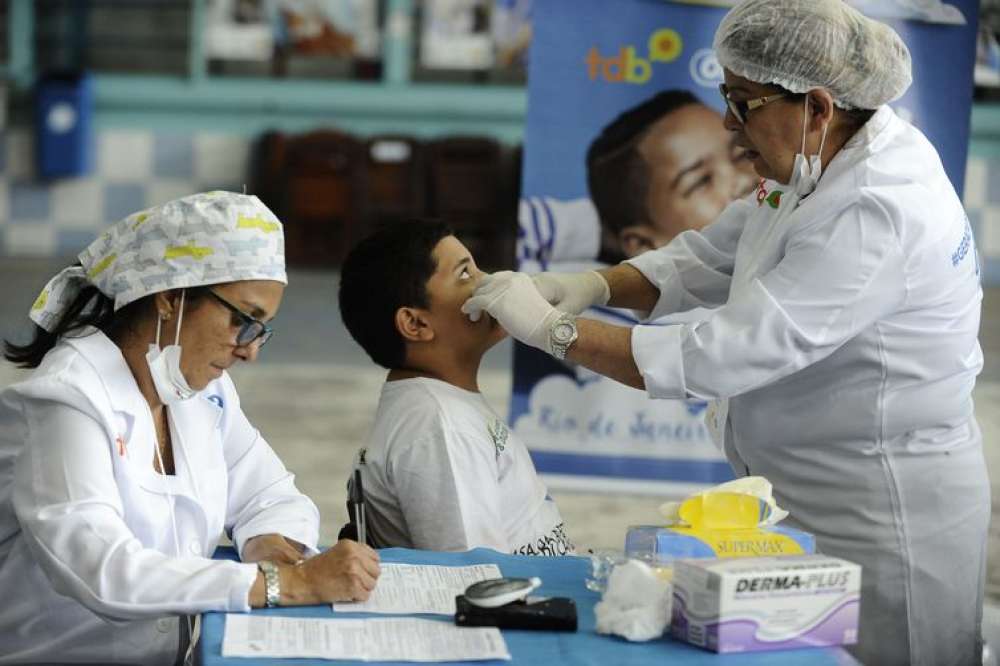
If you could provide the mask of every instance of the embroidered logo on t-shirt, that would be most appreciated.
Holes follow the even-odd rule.
[[[494,444],[496,458],[498,461],[502,451],[504,451],[509,435],[509,431],[504,423],[496,418],[488,427],[488,431]]]

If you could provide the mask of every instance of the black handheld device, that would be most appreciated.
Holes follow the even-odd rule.
[[[530,596],[527,600],[515,601],[497,607],[485,607],[473,604],[463,595],[457,595],[456,600],[455,624],[461,626],[491,626],[503,629],[519,629],[575,632],[577,628],[577,615],[575,603],[571,598],[563,597],[541,598],[534,601]]]

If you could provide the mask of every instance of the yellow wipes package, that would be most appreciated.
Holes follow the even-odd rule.
[[[660,509],[669,524],[665,526],[630,526],[626,536],[626,554],[662,564],[677,558],[749,557],[809,554],[815,552],[815,541],[812,535],[796,529],[775,525],[788,514],[778,507],[773,498],[771,484],[762,477],[747,477],[721,485],[691,496],[681,502],[665,503]]]
[[[769,522],[775,507],[756,495],[742,492],[720,491],[713,491],[694,495],[683,501],[677,509],[677,514],[681,524],[692,527],[718,529],[751,529]]]

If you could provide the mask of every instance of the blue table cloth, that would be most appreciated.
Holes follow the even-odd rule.
[[[573,633],[509,630],[502,631],[513,661],[449,662],[469,664],[501,664],[597,666],[636,666],[672,664],[752,666],[829,665],[854,665],[858,663],[845,650],[837,648],[776,651],[741,654],[717,655],[665,637],[656,641],[636,643],[596,633],[594,611],[599,595],[586,588],[585,581],[590,571],[590,560],[580,557],[535,557],[506,555],[486,548],[458,553],[446,553],[393,548],[380,550],[381,562],[457,566],[488,563],[496,563],[504,575],[511,577],[539,576],[544,582],[534,595],[572,597],[577,605],[579,624],[578,632]],[[279,662],[272,659],[222,658],[221,649],[226,613],[206,613],[203,618],[202,635],[198,650],[201,663],[207,666],[262,666]],[[390,617],[385,615],[333,612],[329,605],[255,610],[254,614],[330,618]],[[370,662],[310,659],[283,659],[283,663],[293,663],[297,666],[328,664],[365,664]],[[232,549],[220,549],[216,556],[236,559]],[[423,615],[423,617],[451,623],[454,619],[445,616]],[[413,662],[378,662],[404,664]]]

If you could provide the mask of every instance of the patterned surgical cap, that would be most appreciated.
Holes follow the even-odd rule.
[[[115,311],[142,297],[166,290],[247,280],[272,280],[287,284],[285,269],[283,227],[279,220],[256,196],[219,191],[187,196],[131,215],[113,225],[78,256],[81,266],[69,267],[50,280],[31,308],[30,319],[51,332],[85,284],[92,284],[113,301]]]

